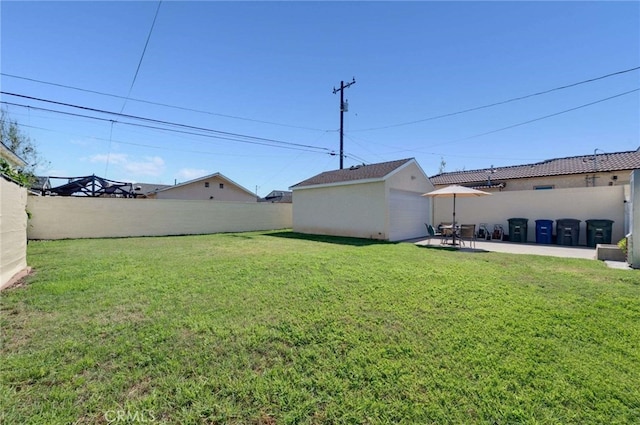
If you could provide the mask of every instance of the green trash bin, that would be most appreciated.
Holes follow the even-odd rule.
[[[614,222],[613,220],[603,219],[592,219],[586,220],[587,242],[587,246],[592,247],[596,247],[597,244],[611,244],[612,225]]]
[[[527,243],[528,219],[527,218],[508,218],[509,226],[509,241],[515,242]]]

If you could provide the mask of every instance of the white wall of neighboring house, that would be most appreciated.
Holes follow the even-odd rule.
[[[503,225],[505,233],[509,233],[508,218],[528,218],[528,242],[535,242],[536,225],[535,220],[544,219],[554,220],[554,234],[557,219],[570,218],[581,220],[580,226],[579,245],[586,245],[586,219],[607,219],[614,220],[612,227],[612,244],[623,238],[625,217],[624,212],[625,186],[605,186],[599,187],[542,190],[532,191],[532,190],[496,192],[489,196],[456,199],[456,223],[461,224],[473,224],[488,223],[490,232],[495,224]],[[434,223],[451,222],[453,205],[451,198],[434,198]]]
[[[154,195],[149,196],[158,199],[206,200],[246,202],[257,202],[256,196],[219,177],[214,177],[204,180],[199,180],[188,184],[180,185],[159,191]],[[224,186],[221,189],[220,185]]]
[[[615,172],[603,172],[582,174],[555,176],[532,178],[508,180],[504,191],[523,190],[531,190],[541,186],[552,186],[556,189],[569,188],[599,187],[606,186],[620,186],[629,184],[629,171],[617,171]]]
[[[284,229],[291,227],[291,204],[198,201],[108,198],[54,197],[39,197],[31,196],[28,200],[28,208],[32,215],[28,232],[29,239],[54,239],[177,235]]]
[[[8,284],[15,275],[26,269],[27,265],[26,257],[27,239],[26,235],[27,229],[27,216],[26,212],[27,198],[27,189],[20,186],[0,176],[0,289]]]
[[[537,177],[513,179],[499,179],[491,182],[505,182],[506,186],[501,191],[533,190],[542,186],[551,186],[555,189],[612,186],[620,186],[629,184],[630,172],[626,170],[623,171],[605,172],[552,176]],[[439,184],[437,188],[445,187],[449,184]],[[488,184],[488,180],[479,184]],[[497,189],[492,189],[492,191],[500,191]]]
[[[303,233],[376,239],[387,240],[386,222],[385,185],[383,181],[368,183],[350,184],[322,187],[293,189],[293,231]]]

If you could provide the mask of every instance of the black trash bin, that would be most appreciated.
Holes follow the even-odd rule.
[[[579,230],[580,220],[574,219],[565,218],[563,219],[556,219],[556,227],[557,243],[558,245],[577,246],[579,239]]]
[[[587,242],[587,246],[594,247],[598,244],[611,244],[611,237],[613,220],[603,219],[590,219],[586,220]]]
[[[552,244],[552,238],[553,220],[540,219],[535,221],[536,223],[536,243],[541,244]]]
[[[527,241],[528,219],[524,218],[508,218],[509,226],[509,241],[514,242],[521,242],[526,243]]]

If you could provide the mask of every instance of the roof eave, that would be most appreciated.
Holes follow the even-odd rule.
[[[369,183],[382,182],[386,180],[387,176],[380,178],[374,178],[353,180],[337,182],[330,183],[318,184],[299,186],[291,186],[289,189],[293,191],[303,189],[313,189],[331,187],[361,184]]]
[[[19,156],[10,149],[3,143],[0,142],[0,148],[2,152],[2,156],[7,158],[14,166],[21,167],[25,167],[29,164]]]

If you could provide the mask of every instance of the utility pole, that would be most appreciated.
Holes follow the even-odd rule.
[[[344,101],[344,89],[349,87],[356,82],[354,77],[351,83],[347,83],[345,86],[344,81],[341,81],[339,90],[334,87],[333,91],[333,95],[340,91],[340,169],[343,169],[343,160],[344,156],[343,151],[343,117],[344,113],[347,109],[347,106]]]

